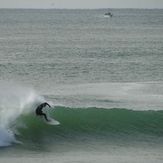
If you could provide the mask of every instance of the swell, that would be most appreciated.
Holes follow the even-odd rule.
[[[85,109],[81,108],[76,108],[56,107],[54,110],[54,108],[49,112],[50,116],[54,118],[60,122],[60,125],[56,126],[49,125],[45,123],[42,119],[32,114],[23,116],[20,117],[17,121],[18,124],[25,124],[25,127],[17,127],[18,134],[17,139],[23,141],[21,142],[35,143],[39,144],[44,143],[50,143],[52,142],[59,143],[67,141],[77,141],[96,140],[103,139],[107,140],[112,139],[116,139],[114,138],[121,139],[127,138],[136,139],[138,135],[138,137],[145,139],[148,137],[162,138],[163,134],[163,111],[136,111],[124,109],[120,109],[112,108],[114,109],[94,108],[89,108]]]

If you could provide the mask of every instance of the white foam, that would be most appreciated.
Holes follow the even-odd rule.
[[[0,146],[7,146],[11,144],[11,142],[15,142],[16,141],[12,129],[14,122],[21,114],[25,114],[30,112],[34,103],[41,101],[43,101],[43,98],[38,95],[37,94],[33,89],[18,85],[14,83],[8,83],[0,82]]]
[[[3,146],[8,146],[12,144],[14,142],[16,142],[16,140],[12,131],[8,129],[0,127],[0,147]]]

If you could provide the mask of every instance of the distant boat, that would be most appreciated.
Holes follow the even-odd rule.
[[[114,15],[110,12],[108,12],[103,15],[108,16],[112,17]]]

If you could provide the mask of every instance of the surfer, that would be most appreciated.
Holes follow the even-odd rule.
[[[47,106],[52,107],[46,102],[41,104],[36,108],[36,115],[40,116],[44,116],[45,120],[49,122],[51,120],[48,120],[47,115],[44,113],[43,113],[42,109]]]

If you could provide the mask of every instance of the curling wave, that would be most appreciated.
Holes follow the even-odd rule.
[[[129,137],[133,139],[144,136],[147,138],[152,137],[162,138],[163,134],[163,111],[148,110],[144,111],[134,110],[130,110],[123,108],[99,108],[93,107],[83,108],[79,108],[59,106],[52,107],[52,109],[48,109],[49,116],[55,119],[61,123],[57,126],[47,124],[42,118],[35,116],[34,112],[37,104],[46,100],[43,97],[37,94],[34,90],[14,85],[15,86],[0,84],[0,90],[1,88],[0,97],[0,146],[8,146],[16,142],[21,142],[21,145],[37,146],[39,144],[50,144],[51,142],[59,144],[70,141],[95,140],[102,139],[106,140],[116,138],[120,139]]]
[[[103,139],[107,140],[115,138],[115,137],[119,139],[130,138],[134,140],[137,136],[140,137],[144,137],[145,140],[148,137],[154,137],[161,138],[163,135],[163,111],[136,111],[124,109],[120,109],[112,108],[114,109],[94,108],[87,108],[85,109],[81,108],[77,108],[59,107],[59,106],[52,109],[49,115],[54,118],[61,123],[60,125],[54,126],[49,125],[44,122],[41,118],[36,117],[32,114],[24,116],[21,116],[17,122],[25,124],[26,127],[22,128],[18,128],[19,134],[17,138],[26,144],[46,144],[57,143],[55,144],[71,141],[87,141]]]

